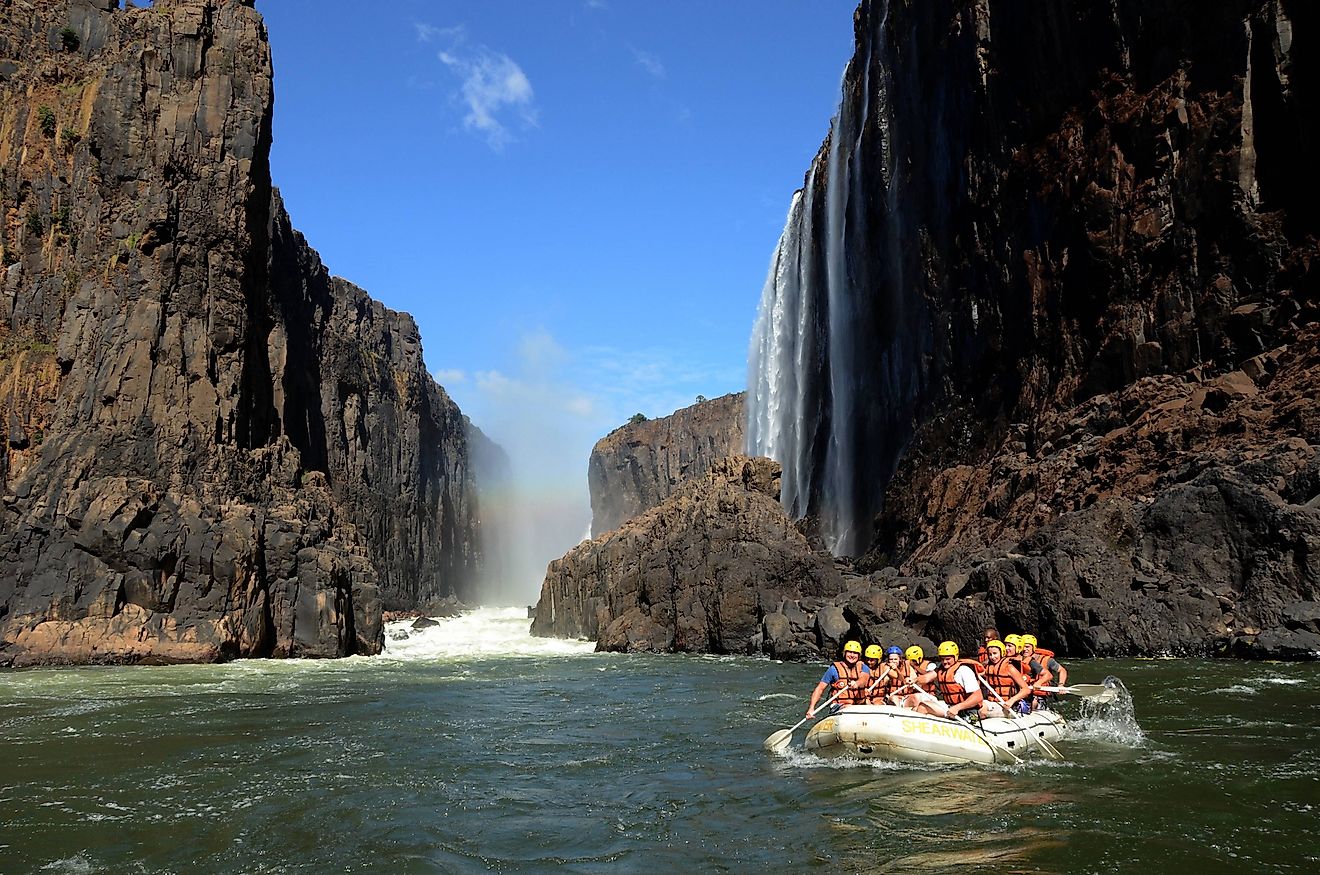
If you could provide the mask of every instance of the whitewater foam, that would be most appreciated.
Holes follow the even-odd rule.
[[[530,623],[523,608],[479,608],[456,617],[440,619],[434,626],[416,630],[411,629],[412,621],[400,621],[386,624],[386,639],[384,652],[377,658],[404,661],[462,661],[514,657],[555,657],[589,655],[595,651],[594,642],[577,640],[533,637],[529,630]]]
[[[1131,695],[1121,681],[1113,677],[1106,677],[1104,685],[1114,690],[1117,694],[1113,700],[1103,704],[1098,704],[1086,699],[1080,699],[1081,714],[1069,722],[1069,740],[1087,740],[1129,747],[1138,747],[1146,744],[1147,737],[1136,721],[1135,708]]]

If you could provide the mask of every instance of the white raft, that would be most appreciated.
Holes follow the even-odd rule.
[[[1049,711],[1036,711],[1019,719],[989,718],[970,726],[962,721],[922,714],[908,709],[886,705],[853,705],[820,721],[809,730],[804,742],[805,748],[821,756],[846,756],[861,759],[878,759],[951,764],[973,763],[994,764],[997,757],[1001,763],[1012,760],[1001,751],[1005,748],[1016,757],[1025,758],[1034,750],[1033,735],[1054,743],[1067,731],[1063,717]]]

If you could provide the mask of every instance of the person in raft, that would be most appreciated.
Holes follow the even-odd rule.
[[[883,652],[880,646],[876,644],[871,644],[866,647],[863,656],[863,662],[871,674],[870,680],[873,689],[875,681],[882,666]]]
[[[917,702],[913,710],[942,717],[956,718],[959,713],[978,710],[984,699],[977,673],[984,670],[976,660],[960,659],[958,645],[952,641],[944,641],[937,647],[941,665],[936,671],[923,674],[917,677],[917,683],[924,684],[934,681],[944,701],[942,702],[923,700]]]
[[[1037,638],[1031,634],[1020,635],[1024,678],[1033,689],[1034,697],[1031,701],[1032,707],[1036,709],[1048,706],[1048,701],[1052,694],[1038,690],[1042,686],[1066,686],[1068,673],[1066,668],[1056,660],[1052,651],[1037,647]]]
[[[871,668],[874,680],[869,699],[869,704],[891,704],[890,696],[899,690],[908,687],[913,676],[910,667],[903,657],[903,651],[898,646],[890,646],[885,652],[885,661],[879,669]]]
[[[989,642],[1001,639],[998,630],[993,627],[987,627],[983,633],[983,642],[978,649],[977,661],[981,663],[983,666],[988,664],[988,653],[987,649]]]
[[[806,717],[813,717],[818,703],[827,687],[832,689],[832,695],[837,694],[838,698],[833,701],[834,710],[862,702],[871,680],[868,667],[861,661],[862,648],[860,643],[853,639],[845,643],[843,650],[843,659],[834,663],[826,670],[811,697],[810,703],[806,711]]]
[[[914,710],[919,702],[939,702],[934,694],[936,687],[935,675],[937,670],[934,664],[925,659],[923,649],[917,645],[912,645],[905,651],[907,674],[907,681],[892,693],[891,700],[895,705]],[[925,684],[918,683],[922,675],[931,678]]]
[[[1010,709],[1031,696],[1031,689],[1016,666],[1005,657],[1005,643],[998,640],[987,641],[988,662],[984,672],[984,680],[993,691],[991,698],[983,701],[979,709],[979,714],[982,718],[993,717],[1011,717]]]

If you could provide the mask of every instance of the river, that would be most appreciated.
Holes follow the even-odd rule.
[[[823,762],[796,749],[781,757],[761,750],[764,737],[797,721],[822,668],[747,658],[595,654],[586,643],[532,639],[523,610],[485,609],[402,638],[407,626],[395,624],[384,656],[330,661],[242,661],[224,665],[46,669],[0,672],[0,873],[578,872],[1040,872],[1187,871],[1313,872],[1320,869],[1320,665],[1160,660],[1076,661],[1071,666],[1074,683],[1121,678],[1133,703],[1073,721],[1075,736],[1058,744],[1068,761],[1003,767],[949,768]]]

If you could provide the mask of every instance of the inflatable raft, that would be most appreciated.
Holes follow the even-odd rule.
[[[1010,763],[1016,758],[1025,758],[1033,752],[1033,735],[1052,743],[1063,736],[1067,727],[1062,717],[1050,711],[1036,711],[1019,719],[990,718],[971,725],[961,721],[921,714],[905,708],[885,705],[855,705],[817,722],[809,731],[804,742],[805,748],[821,756],[847,756],[862,759],[881,759],[928,763]]]

